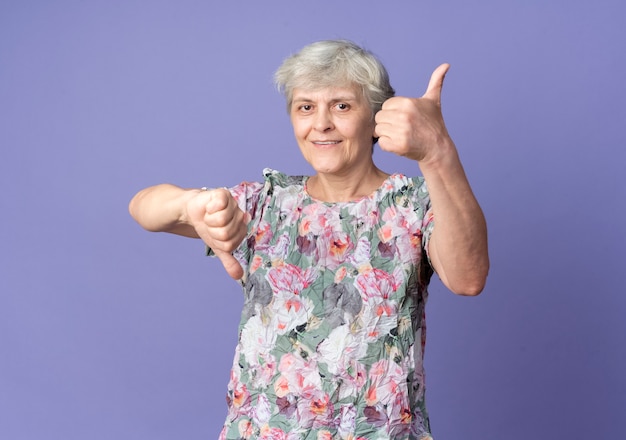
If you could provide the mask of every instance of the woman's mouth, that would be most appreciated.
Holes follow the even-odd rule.
[[[342,141],[334,140],[332,141],[312,141],[313,144],[319,146],[329,146],[338,144]]]

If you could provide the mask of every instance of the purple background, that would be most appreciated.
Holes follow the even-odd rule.
[[[127,202],[137,190],[162,181],[197,187],[259,180],[263,166],[291,173],[309,173],[294,143],[283,100],[273,89],[270,76],[284,57],[316,39],[350,38],[376,52],[387,66],[398,94],[420,96],[432,71],[441,61],[453,64],[444,86],[443,111],[489,224],[492,268],[486,289],[478,299],[456,297],[434,281],[428,310],[429,334],[426,358],[429,408],[436,439],[626,439],[626,281],[626,215],[623,171],[626,165],[626,5],[622,0],[576,1],[313,1],[42,1],[0,1],[0,315],[0,438],[14,440],[215,439],[225,416],[224,398],[242,299],[238,286],[225,275],[217,261],[204,257],[201,242],[142,231],[127,214]],[[415,164],[377,151],[377,159],[383,170],[417,174]]]

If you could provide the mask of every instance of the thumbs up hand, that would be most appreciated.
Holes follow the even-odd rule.
[[[440,146],[453,145],[444,122],[441,109],[441,94],[444,78],[449,68],[449,64],[442,64],[433,71],[426,91],[421,98],[393,97],[384,102],[381,109],[375,116],[375,135],[382,150],[390,152],[424,163],[436,161],[443,152]]]

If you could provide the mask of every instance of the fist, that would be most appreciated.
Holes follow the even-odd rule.
[[[381,149],[421,162],[432,160],[442,152],[438,150],[441,146],[451,141],[444,123],[441,108],[441,94],[444,78],[450,66],[442,63],[432,74],[426,92],[420,98],[393,97],[384,102],[382,108],[375,116],[375,136],[379,138],[378,142]]]
[[[238,206],[236,201],[227,189],[215,189],[207,191],[203,191],[189,201],[187,207],[187,213],[188,219],[198,235],[213,251],[220,260],[229,275],[235,279],[241,279],[243,275],[243,270],[237,260],[232,256],[232,252],[237,248],[246,235],[247,231],[244,212]]]

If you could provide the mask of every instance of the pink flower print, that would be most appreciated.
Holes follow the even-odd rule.
[[[233,389],[232,405],[236,408],[240,408],[248,406],[250,404],[249,399],[250,401],[250,394],[245,384],[240,383],[236,383]]]
[[[422,231],[426,224],[426,222],[421,221],[411,205],[404,207],[392,207],[386,210],[383,216],[385,223],[378,231],[379,237],[383,243],[388,243],[395,242],[399,252],[402,262],[406,263],[411,262],[415,262],[420,252],[422,240]]]
[[[316,235],[321,235],[326,231],[333,231],[338,232],[343,230],[343,220],[340,218],[339,211],[331,207],[328,207],[322,204],[311,204],[303,208],[299,226],[299,235],[306,235],[310,233]]]
[[[405,407],[400,410],[400,422],[407,425],[411,423],[412,419],[413,419],[411,411],[409,408]]]
[[[339,211],[335,209],[324,205],[320,205],[321,209],[321,213],[324,217],[326,226],[323,230],[327,230],[329,229],[335,232],[339,232],[343,230],[343,225],[344,221],[340,215]]]
[[[350,396],[355,396],[361,393],[361,391],[366,382],[366,370],[363,364],[355,360],[351,360],[344,366],[345,372],[342,376],[343,380],[340,391],[339,397],[342,398]]]
[[[312,229],[313,219],[311,218],[306,217],[301,219],[298,230],[300,236],[308,236],[306,235],[312,234],[311,229]]]
[[[247,439],[251,438],[254,433],[254,428],[252,423],[248,420],[241,420],[238,424],[238,428],[239,434],[243,439]]]
[[[337,388],[334,395],[340,400],[348,398],[354,398],[361,393],[366,382],[366,375],[367,377],[365,366],[357,361],[342,359],[342,365],[338,368],[337,379],[338,377]]]
[[[268,353],[263,353],[259,355],[259,365],[255,371],[256,374],[252,382],[255,387],[266,388],[270,384],[272,380],[275,376],[277,369],[277,365],[274,356]]]
[[[317,440],[333,440],[331,432],[327,430],[319,430],[317,434]]]
[[[379,228],[378,231],[378,236],[382,243],[388,243],[396,236],[394,235],[396,230],[394,226],[389,224],[385,224]]]
[[[317,271],[313,268],[309,268],[305,270],[297,266],[289,264],[286,264],[281,266],[272,268],[269,272],[267,276],[270,283],[273,287],[275,292],[290,292],[297,295],[311,284],[315,277]]]
[[[377,339],[381,334],[385,334],[393,328],[398,326],[397,313],[397,302],[395,294],[404,279],[404,269],[399,266],[394,269],[393,275],[378,268],[374,268],[365,271],[357,276],[355,284],[361,295],[365,304],[360,314],[361,327],[363,330],[363,337],[365,341],[372,342]]]
[[[323,393],[313,397],[310,402],[309,408],[310,412],[316,416],[324,416],[329,412],[329,408],[332,404],[329,397],[327,393]]]
[[[396,315],[387,316],[386,314],[377,315],[380,311],[377,307],[377,301],[371,300],[372,305],[364,307],[360,315],[360,333],[362,340],[366,343],[372,343],[381,337],[381,335],[387,335],[394,328],[398,326],[398,320]]]
[[[422,238],[423,234],[421,229],[417,224],[413,223],[410,228],[409,231],[410,242],[413,248],[418,250],[421,246]]]
[[[291,240],[288,234],[284,232],[278,239],[275,245],[272,246],[267,249],[267,253],[271,260],[273,265],[279,266],[283,264],[283,261],[287,255]]]
[[[350,216],[354,217],[357,222],[355,225],[358,230],[371,230],[378,222],[379,218],[377,210],[373,210],[371,203],[355,203],[357,204],[349,205],[348,212]]]
[[[332,257],[337,261],[342,261],[345,254],[352,246],[352,244],[347,234],[344,233],[340,234],[333,234],[333,235],[330,241],[329,252]]]
[[[370,268],[371,266],[370,262],[371,258],[371,244],[369,240],[365,237],[361,237],[358,241],[355,250],[349,258],[348,261],[360,271],[362,271],[366,268]]]
[[[377,305],[376,308],[376,315],[379,316],[391,316],[395,313],[396,307],[396,305],[386,300],[384,300],[384,301]]]
[[[290,299],[286,301],[285,302],[285,307],[287,311],[289,311],[294,310],[296,313],[300,311],[302,304],[299,300],[295,299]]]
[[[352,405],[342,405],[341,407],[338,426],[338,432],[342,439],[352,439],[354,432],[356,428],[356,416],[357,412],[355,407]]]
[[[386,209],[385,210],[382,217],[384,222],[387,223],[396,223],[396,220],[398,216],[398,212],[395,206],[391,206]]]
[[[337,284],[341,283],[341,281],[345,278],[348,273],[348,272],[345,266],[344,267],[340,267],[335,274],[334,281]]]
[[[417,220],[413,221],[409,218],[409,220],[404,222],[402,234],[397,237],[395,243],[399,252],[400,259],[404,263],[416,262],[419,257],[421,251],[422,237],[422,233],[421,226]],[[415,217],[415,213],[411,212],[408,217]]]
[[[304,236],[310,233],[315,235],[319,235],[328,228],[326,214],[322,209],[323,205],[319,204],[312,204],[303,208],[299,226],[299,235]]]
[[[396,291],[399,285],[394,276],[378,268],[372,268],[372,269],[363,273],[359,274],[356,280],[356,285],[363,294],[366,301],[372,298],[386,300]]]
[[[367,390],[365,395],[366,399],[366,403],[370,406],[377,404],[379,400],[377,393],[378,391],[377,387],[375,385],[371,385]]]
[[[313,308],[313,302],[308,298],[302,298],[289,292],[279,292],[274,299],[274,314],[272,320],[272,326],[277,329],[278,334],[283,334],[294,329],[298,326],[306,323],[310,316],[310,312]]]
[[[281,374],[275,385],[275,391],[277,395],[283,397],[289,393],[297,395],[301,395],[307,390],[321,388],[321,381],[317,364],[316,362],[310,359],[306,360],[299,355],[292,353],[287,353],[282,356],[278,366],[278,370]]]
[[[297,404],[297,416],[301,428],[317,428],[329,426],[332,422],[334,406],[328,394],[320,390],[307,390],[302,395]]]
[[[254,273],[258,268],[262,266],[263,262],[263,258],[258,255],[254,255],[253,259],[250,266],[250,273]]]
[[[386,359],[382,359],[371,366],[369,373],[370,386],[367,391],[366,396],[366,403],[371,406],[381,403],[386,406],[393,406],[406,400],[404,393],[406,389],[400,385],[406,382],[406,376],[400,366],[394,362]]]
[[[399,392],[395,404],[387,408],[389,419],[389,434],[394,438],[406,438],[410,431],[413,418],[412,412],[408,406],[408,401],[406,396],[401,396]]]
[[[263,184],[259,182],[242,182],[242,184],[236,186],[228,189],[232,195],[235,199],[240,209],[246,214],[248,210],[246,205],[251,205],[255,203],[258,196],[255,197],[255,194],[258,194],[259,190],[262,188]]]
[[[284,398],[288,396],[291,392],[290,388],[289,381],[286,376],[281,376],[274,382],[274,390],[276,395],[280,398]]]
[[[378,230],[378,238],[384,243],[389,243],[395,238],[402,234],[404,218],[403,220],[395,206],[390,206],[384,212],[382,218],[384,223]]]
[[[291,371],[299,360],[293,353],[285,353],[281,358],[280,360],[278,369],[281,373]]]
[[[319,254],[327,257],[326,267],[333,269],[341,265],[346,259],[346,257],[354,247],[354,245],[347,234],[344,232],[333,232],[330,229],[318,238]]]
[[[258,397],[257,402],[252,411],[252,418],[254,422],[257,426],[261,426],[267,424],[271,417],[271,408],[269,400],[265,394],[260,394]]]
[[[273,233],[271,229],[271,225],[265,221],[261,221],[258,226],[255,232],[254,236],[255,240],[254,243],[255,243],[254,247],[257,249],[265,249],[269,243],[273,235]]]
[[[286,440],[287,437],[285,432],[279,428],[275,427],[270,427],[266,425],[261,428],[260,432],[259,439],[266,440]]]

